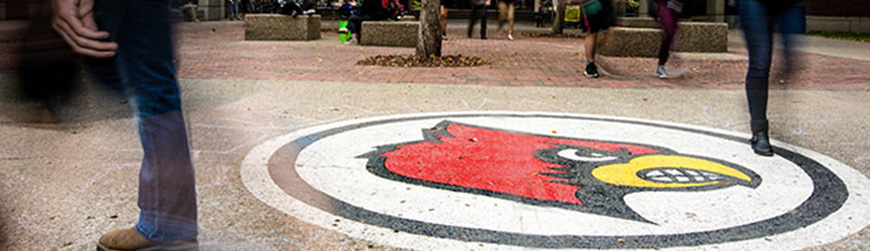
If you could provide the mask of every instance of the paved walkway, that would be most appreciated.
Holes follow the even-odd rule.
[[[338,44],[336,33],[324,33],[324,39],[314,42],[242,42],[243,32],[241,23],[209,23],[200,25],[183,25],[179,28],[181,69],[180,76],[184,78],[298,80],[353,82],[466,84],[513,86],[567,86],[613,88],[670,88],[741,89],[746,66],[745,49],[733,42],[729,53],[699,56],[677,54],[672,61],[672,66],[688,73],[679,78],[665,81],[654,76],[656,60],[649,58],[613,58],[603,57],[598,61],[610,76],[600,79],[587,79],[582,76],[582,69],[585,65],[579,39],[537,39],[518,37],[514,42],[492,35],[490,40],[466,39],[462,28],[451,28],[450,39],[444,43],[444,53],[478,56],[490,61],[491,65],[476,68],[442,69],[412,68],[402,69],[355,65],[357,61],[369,56],[384,54],[413,54],[414,48],[363,47]],[[866,89],[869,77],[864,70],[870,67],[870,62],[805,53],[800,67],[805,69],[795,81],[781,88],[861,90]],[[521,29],[518,33],[535,30]]]
[[[243,42],[243,24],[239,22],[210,22],[194,24],[186,23],[178,26],[180,77],[198,79],[242,79],[384,83],[423,83],[516,86],[565,86],[611,88],[642,88],[741,89],[746,65],[746,52],[738,36],[732,35],[728,54],[675,54],[669,65],[673,72],[686,73],[676,79],[660,80],[654,75],[656,60],[651,58],[626,58],[600,57],[599,63],[608,74],[604,79],[589,79],[581,76],[585,61],[580,40],[567,38],[528,38],[520,36],[512,42],[498,36],[490,30],[490,40],[468,39],[464,37],[464,23],[451,19],[450,40],[444,42],[444,54],[460,54],[478,56],[490,61],[490,65],[472,68],[439,69],[425,68],[394,68],[355,65],[357,61],[370,56],[386,54],[413,54],[414,48],[365,47],[340,44],[335,33],[325,32],[322,40],[307,42]],[[811,38],[806,51],[802,50],[799,67],[803,69],[797,77],[788,83],[774,88],[786,88],[828,90],[866,90],[870,77],[866,71],[870,66],[864,44],[860,43]],[[0,73],[11,73],[15,68],[8,53],[1,52],[5,57],[0,59]],[[527,24],[518,25],[518,32],[547,32],[547,29],[536,29]],[[1,46],[0,50],[10,51],[10,46]],[[842,43],[855,46],[842,48]],[[846,53],[851,48],[859,53]]]
[[[678,55],[673,66],[687,69],[682,78],[661,81],[652,74],[656,60],[635,58],[601,58],[609,75],[598,80],[581,77],[582,60],[579,39],[531,38],[520,37],[514,42],[494,38],[486,41],[462,38],[464,23],[451,25],[451,39],[445,42],[444,53],[474,55],[492,61],[491,65],[474,68],[441,69],[358,66],[354,62],[376,54],[413,54],[413,48],[364,47],[339,44],[335,33],[323,33],[325,39],[309,42],[244,42],[241,22],[194,23],[178,26],[180,74],[197,173],[202,250],[397,250],[396,248],[355,238],[294,218],[265,204],[248,192],[239,175],[242,161],[251,149],[270,139],[309,127],[360,118],[421,112],[486,111],[550,112],[605,115],[665,121],[746,133],[749,129],[741,80],[745,69],[745,51],[738,41],[732,41],[729,53],[708,55]],[[15,100],[9,93],[15,67],[17,43],[0,44],[0,188],[0,250],[93,250],[93,242],[104,230],[129,226],[136,220],[136,172],[142,156],[134,121],[119,100],[98,96],[95,89],[86,89],[87,98],[63,108],[61,116],[69,123],[59,127],[19,122],[16,118],[33,115],[39,107]],[[804,72],[792,83],[777,85],[771,95],[770,114],[773,138],[827,155],[854,168],[866,176],[870,173],[870,133],[868,127],[870,104],[870,62],[834,54],[821,54],[810,50],[803,55]],[[870,248],[870,230],[866,229],[833,243],[820,243],[809,250],[865,250]],[[522,26],[520,31],[537,31],[530,26]]]

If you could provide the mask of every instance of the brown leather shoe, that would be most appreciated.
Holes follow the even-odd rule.
[[[178,250],[193,251],[198,250],[198,244],[196,239],[188,241],[183,241],[163,243],[150,241],[140,234],[138,232],[135,228],[130,228],[128,229],[116,230],[105,233],[100,238],[97,247],[97,251],[114,251],[127,250],[148,251],[159,250],[174,251]]]

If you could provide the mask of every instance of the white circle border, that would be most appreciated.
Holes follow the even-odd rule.
[[[737,137],[747,137],[747,135],[736,132],[698,126],[659,121],[611,116],[561,113],[496,111],[469,111],[461,112],[427,113],[403,114],[350,120],[301,129],[269,140],[251,150],[243,160],[240,173],[243,184],[257,198],[272,207],[306,222],[350,236],[386,245],[417,250],[527,250],[531,248],[490,243],[470,242],[412,234],[345,219],[302,202],[285,193],[272,179],[268,170],[268,161],[277,150],[296,139],[322,131],[357,124],[396,119],[412,120],[416,118],[480,115],[485,116],[555,116],[582,119],[600,119],[668,126],[677,129],[687,129],[710,132]],[[779,141],[773,140],[773,144],[819,162],[842,180],[848,190],[849,196],[840,209],[823,219],[806,227],[789,232],[753,239],[698,246],[657,248],[654,250],[693,250],[706,249],[729,250],[790,250],[817,246],[842,239],[870,225],[870,214],[864,213],[861,206],[870,205],[870,179],[860,172],[832,158],[810,150]]]

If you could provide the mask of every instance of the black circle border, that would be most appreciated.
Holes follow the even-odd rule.
[[[609,236],[545,235],[522,234],[483,229],[461,227],[425,222],[377,213],[352,205],[323,193],[304,181],[295,170],[295,163],[274,165],[270,162],[269,169],[290,167],[286,174],[293,175],[292,179],[297,180],[292,189],[281,189],[294,198],[328,213],[361,223],[390,229],[399,232],[470,242],[478,242],[534,248],[634,249],[641,248],[660,248],[707,245],[755,239],[800,229],[822,220],[842,207],[849,195],[848,189],[838,176],[814,160],[783,148],[775,147],[777,155],[790,161],[800,167],[812,180],[814,188],[809,198],[797,207],[781,215],[761,221],[723,229],[681,234]],[[384,119],[343,126],[322,131],[295,139],[277,150],[282,153],[282,149],[298,148],[293,154],[298,155],[306,147],[321,139],[340,133],[376,125],[417,120],[478,117],[548,118],[600,121],[605,122],[634,124],[683,131],[711,136],[748,144],[748,140],[736,136],[673,125],[666,125],[650,122],[598,117],[588,117],[576,115],[534,114],[458,113]]]

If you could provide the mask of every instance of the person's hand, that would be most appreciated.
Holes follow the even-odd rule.
[[[491,0],[486,0],[485,2],[485,6],[490,6],[491,4]]]
[[[76,53],[93,57],[113,57],[117,48],[117,43],[100,41],[109,37],[108,32],[102,31],[98,31],[93,15],[94,0],[51,0],[54,15],[52,24],[54,28],[72,48]]]

